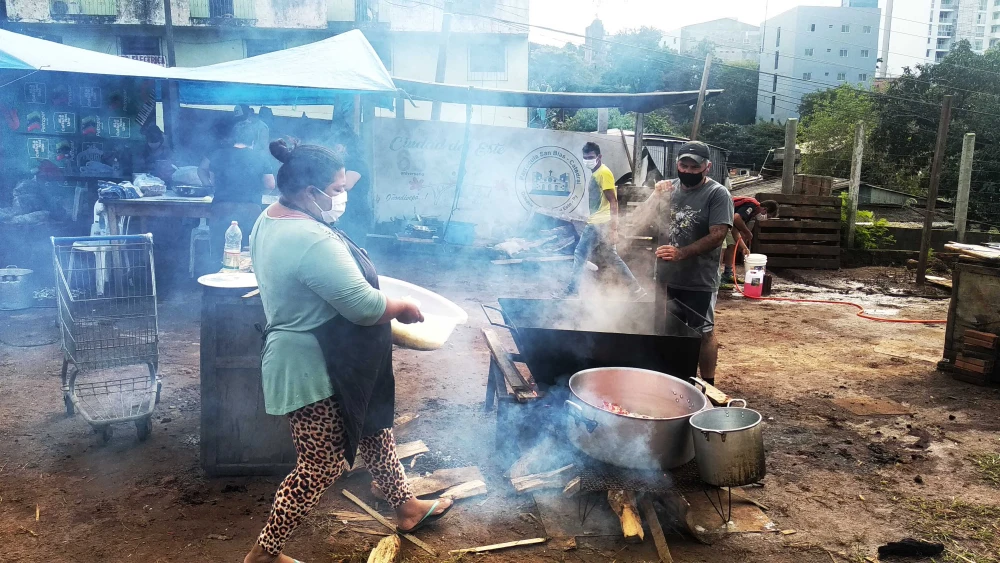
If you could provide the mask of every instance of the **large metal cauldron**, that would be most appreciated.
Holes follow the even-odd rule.
[[[537,383],[551,384],[560,378],[587,369],[605,367],[626,367],[660,371],[681,378],[695,377],[697,370],[702,332],[687,325],[677,315],[667,312],[663,328],[655,329],[654,310],[650,303],[621,302],[604,308],[583,300],[522,299],[500,298],[500,309],[484,306],[484,310],[492,310],[502,314],[505,325],[490,320],[491,324],[510,330],[523,360]]]
[[[689,423],[691,416],[709,407],[706,397],[693,385],[672,376],[648,370],[627,368],[597,368],[578,372],[569,379],[569,386],[573,399],[566,401],[569,413],[567,433],[571,442],[584,453],[596,459],[616,466],[637,469],[667,470],[689,463],[695,455]],[[606,400],[632,413],[654,417],[648,418],[616,414],[602,408]]]

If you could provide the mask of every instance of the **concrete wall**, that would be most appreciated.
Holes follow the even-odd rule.
[[[695,49],[703,41],[711,42],[715,45],[714,55],[725,62],[756,61],[759,55],[760,37],[760,29],[756,26],[740,22],[734,19],[725,18],[704,23],[687,26],[667,32],[661,41],[661,45],[682,53],[688,53]]]
[[[891,250],[920,251],[922,232],[922,228],[888,227],[889,232],[896,240]],[[932,231],[931,248],[936,252],[945,251],[944,245],[957,239],[957,234],[955,230],[936,229]],[[981,244],[987,242],[1000,242],[1000,234],[994,234],[978,232],[966,232],[966,244]]]
[[[444,11],[424,4],[431,3],[441,5],[441,1],[420,3],[407,0],[380,3],[380,21],[390,23],[391,31],[427,32],[440,30]],[[454,8],[455,12],[476,13],[499,19],[524,24],[528,23],[529,0],[454,0]],[[452,18],[451,31],[455,33],[519,34],[525,33],[523,26],[514,26],[481,17],[456,16]]]
[[[253,26],[260,28],[291,28],[322,29],[327,27],[327,21],[352,21],[354,14],[353,0],[233,0],[237,2],[252,2],[254,14]],[[134,25],[141,24],[164,25],[164,0],[117,0],[118,17],[111,17],[114,23],[122,25]],[[6,0],[9,20],[25,23],[46,23],[55,21],[50,10],[50,0]],[[175,26],[198,26],[206,23],[191,19],[191,5],[193,0],[172,0],[172,18]],[[106,18],[59,18],[60,22],[92,23],[99,21],[106,23]],[[82,0],[63,0],[70,3]],[[209,0],[199,0],[204,3]]]
[[[878,54],[879,12],[868,9],[828,7],[799,7],[780,14],[766,21],[763,31],[757,118],[782,122],[790,117],[798,117],[798,107],[803,94],[849,84],[868,89],[875,76]],[[840,49],[847,49],[848,57],[840,57]],[[850,32],[844,33],[841,29],[845,24],[850,26]],[[805,72],[811,75],[810,81],[803,80]],[[775,53],[778,53],[778,66],[775,70]],[[868,50],[868,57],[862,57],[862,50]],[[870,28],[871,33],[864,33],[865,25]],[[777,85],[774,80],[774,74],[778,74]],[[812,55],[807,55],[807,49],[812,49]],[[775,109],[771,111],[773,97]]]

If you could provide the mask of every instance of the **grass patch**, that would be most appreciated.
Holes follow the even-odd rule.
[[[952,563],[1000,563],[1000,507],[968,503],[961,501],[931,501],[920,498],[899,499],[903,506],[916,516],[915,528],[925,540],[943,543],[947,550],[940,561]]]
[[[983,478],[995,487],[1000,487],[1000,453],[984,453],[972,456],[972,460],[978,469]]]

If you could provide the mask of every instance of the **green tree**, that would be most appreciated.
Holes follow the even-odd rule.
[[[557,128],[562,130],[590,132],[597,131],[598,121],[596,109],[584,109],[576,112],[573,116],[558,124]],[[662,112],[653,112],[646,115],[644,123],[644,131],[651,134],[678,135],[678,128],[670,120],[669,116]],[[619,109],[610,109],[609,114],[608,125],[609,129],[634,130],[635,124],[635,113],[622,114]]]
[[[800,108],[802,125],[801,142],[803,146],[802,169],[804,173],[844,177],[849,177],[857,122],[865,123],[866,136],[870,134],[877,122],[872,97],[851,86],[844,85],[832,90],[806,95]]]
[[[731,167],[746,167],[759,171],[766,162],[774,158],[770,155],[771,149],[782,146],[784,142],[784,126],[762,121],[754,124],[744,125],[729,123],[710,124],[704,127],[700,139],[707,143],[729,149],[728,161]]]
[[[599,74],[596,68],[585,63],[583,55],[580,48],[572,44],[559,48],[537,44],[531,44],[529,48],[529,88],[538,91],[571,92],[583,92],[590,91],[598,81]]]

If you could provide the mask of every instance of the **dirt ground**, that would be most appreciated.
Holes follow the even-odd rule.
[[[744,397],[764,415],[768,473],[763,485],[745,493],[767,506],[777,529],[796,533],[731,534],[709,546],[675,534],[668,537],[675,561],[861,562],[875,559],[878,545],[908,536],[945,542],[948,552],[937,561],[997,562],[1000,551],[1000,417],[1000,391],[958,382],[935,368],[943,346],[944,325],[890,324],[863,320],[845,306],[750,301],[720,297],[716,322],[722,346],[717,384],[733,396]],[[162,394],[149,441],[138,443],[133,428],[121,426],[106,446],[80,417],[66,417],[58,384],[61,355],[57,344],[26,348],[0,345],[0,539],[4,562],[240,562],[260,529],[280,477],[210,479],[199,466],[199,291],[190,286],[165,294],[160,311]],[[569,272],[565,262],[527,268],[430,255],[391,259],[375,255],[384,273],[429,287],[460,304],[471,316],[443,349],[433,352],[396,351],[397,411],[422,415],[399,435],[400,441],[423,439],[432,451],[419,459],[411,473],[475,464],[486,474],[490,494],[464,501],[438,525],[417,535],[439,551],[543,536],[531,497],[515,495],[492,453],[495,416],[482,410],[489,357],[480,330],[486,322],[478,304],[495,302],[497,297],[546,296],[563,285]],[[942,293],[915,291],[903,270],[865,269],[836,272],[803,272],[774,280],[778,296],[855,300],[892,318],[942,319],[949,303]],[[286,548],[287,553],[305,562],[363,561],[379,536],[349,531],[329,514],[335,510],[358,510],[339,493],[346,488],[373,504],[364,473],[338,481]],[[656,561],[652,541],[629,546],[613,539],[580,539],[578,550],[565,552],[552,544],[463,559],[487,561]],[[42,343],[56,336],[53,310],[37,309],[0,315],[0,340],[18,344]],[[905,406],[911,415],[859,416],[833,404],[833,399],[889,399]],[[405,561],[432,561],[424,552],[404,542]]]

